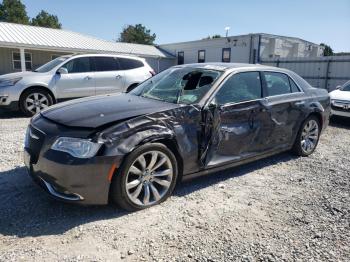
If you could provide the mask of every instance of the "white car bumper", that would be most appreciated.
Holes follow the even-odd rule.
[[[350,101],[338,100],[332,100],[331,103],[331,115],[334,115],[346,117],[350,117]]]

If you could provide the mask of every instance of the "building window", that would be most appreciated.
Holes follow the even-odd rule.
[[[222,51],[222,62],[230,62],[231,60],[231,48],[223,48]]]
[[[21,70],[21,62],[20,53],[18,52],[14,52],[12,53],[13,69],[16,70]],[[32,54],[30,53],[25,53],[25,62],[26,70],[31,70],[32,68]]]
[[[178,65],[180,65],[184,64],[184,52],[182,51],[180,52],[178,52],[178,57],[177,55],[178,61]]]
[[[198,53],[198,63],[204,63],[205,61],[205,50],[199,50]]]

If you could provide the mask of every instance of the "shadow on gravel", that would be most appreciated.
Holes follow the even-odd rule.
[[[14,111],[11,111],[0,109],[0,119],[7,119],[20,118],[24,118],[26,117],[23,113]]]
[[[330,126],[336,127],[339,128],[350,129],[350,118],[343,117],[337,116],[332,116],[330,119]]]
[[[4,172],[0,172],[0,235],[15,236],[21,237],[51,235],[61,234],[77,226],[85,224],[90,222],[117,218],[128,214],[128,212],[120,210],[112,205],[104,206],[81,206],[60,202],[51,198],[40,188],[32,181],[24,167],[20,167]],[[289,161],[297,157],[288,153],[284,153],[276,156],[220,172],[187,181],[181,184],[176,189],[174,194],[178,196],[183,196],[231,178],[245,175],[252,171],[281,162]]]

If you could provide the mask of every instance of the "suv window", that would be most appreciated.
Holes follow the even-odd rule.
[[[300,92],[299,88],[297,86],[292,79],[289,78],[286,74],[275,72],[264,72],[265,79],[266,83],[268,96],[280,95],[285,94],[289,94],[295,92]]]
[[[91,65],[91,59],[88,57],[80,57],[82,58],[78,58],[71,60],[61,67],[67,68],[68,73],[78,73],[89,72],[93,71]]]
[[[94,57],[95,67],[95,71],[100,71],[98,72],[105,71],[113,71],[120,70],[119,67],[119,65],[116,57]]]
[[[142,67],[145,65],[140,61],[135,59],[123,58],[119,57],[118,59],[120,66],[122,70],[126,70],[138,68]]]
[[[239,73],[232,76],[222,85],[220,89],[216,95],[216,102],[221,105],[229,103],[235,103],[257,99],[262,98],[262,90],[259,72],[242,72],[244,73]]]

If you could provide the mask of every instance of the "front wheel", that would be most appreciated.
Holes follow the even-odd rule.
[[[177,162],[174,155],[165,145],[156,143],[154,144],[147,144],[140,147],[135,150],[126,158],[118,172],[114,175],[111,187],[111,197],[114,202],[124,209],[132,211],[146,208],[160,203],[167,199],[173,192],[176,182],[178,174]]]
[[[53,104],[53,100],[50,94],[46,91],[39,88],[35,88],[24,92],[21,96],[19,103],[20,103],[20,108],[23,113],[27,116],[32,116]]]
[[[321,128],[318,118],[314,116],[309,116],[303,123],[297,135],[293,148],[294,153],[300,156],[308,156],[313,153],[316,148],[317,145],[319,140]]]

